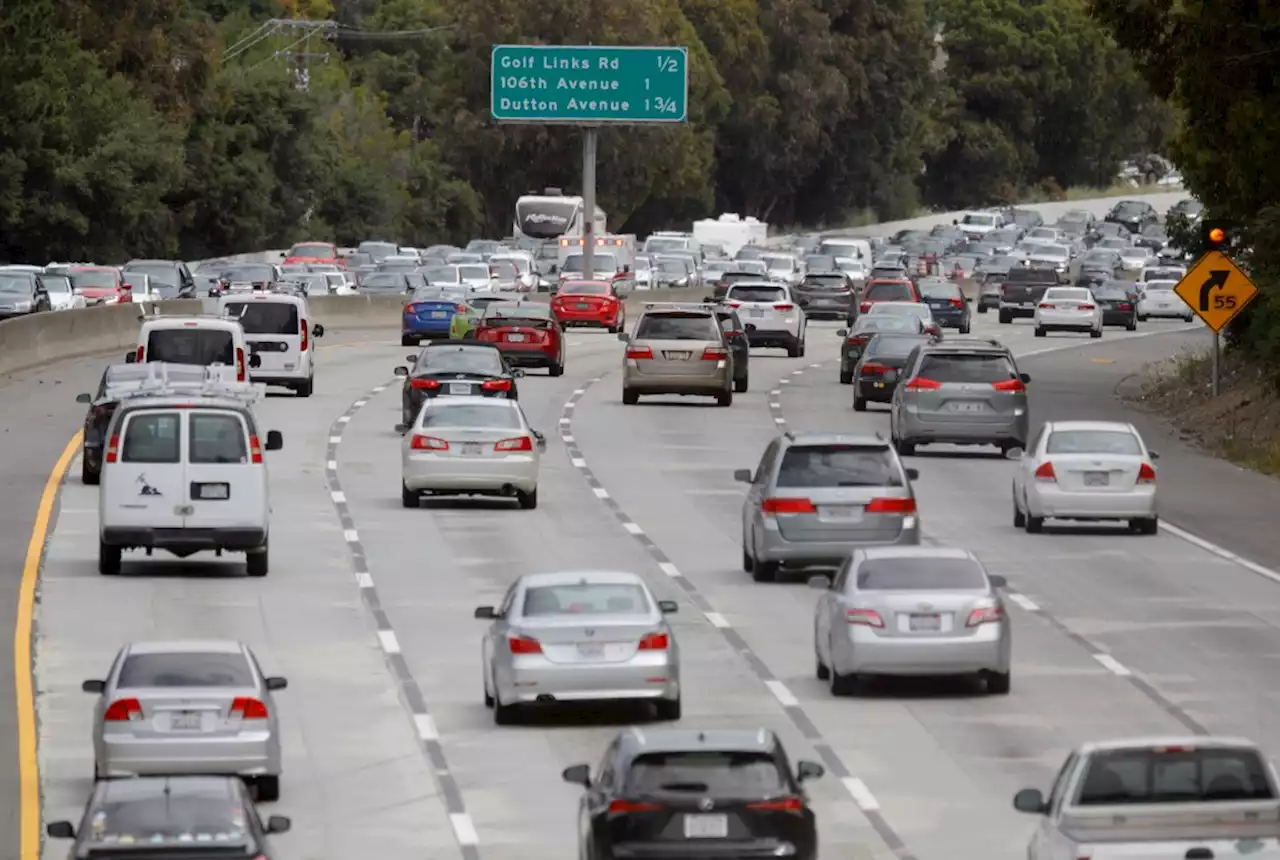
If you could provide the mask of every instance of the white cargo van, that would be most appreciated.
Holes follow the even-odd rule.
[[[161,367],[152,379],[121,400],[106,434],[99,493],[99,572],[106,576],[120,574],[124,549],[144,549],[149,557],[158,548],[184,559],[200,551],[245,552],[248,576],[267,575],[270,508],[267,469],[263,452],[282,448],[282,434],[273,430],[262,436],[250,406],[261,395],[263,386],[226,382],[213,368],[200,384],[169,382]]]
[[[226,295],[219,299],[218,316],[238,321],[243,330],[251,355],[259,360],[253,365],[249,375],[252,381],[291,389],[300,397],[310,397],[314,387],[314,340],[324,335],[323,325],[311,323],[307,300],[300,295],[274,292],[256,292],[249,294]]]
[[[238,321],[212,316],[161,316],[148,318],[141,326],[136,350],[125,355],[126,363],[160,362],[224,368],[223,377],[232,381],[248,382],[248,369],[261,363],[258,357],[249,355],[244,331]]]

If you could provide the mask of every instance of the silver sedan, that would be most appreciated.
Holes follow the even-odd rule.
[[[640,576],[623,572],[567,572],[524,575],[509,588],[500,607],[479,607],[474,617],[493,621],[482,642],[484,702],[494,710],[495,722],[500,725],[515,723],[521,709],[530,705],[591,701],[647,700],[655,703],[659,720],[679,720],[681,709],[678,644],[665,616],[678,611],[676,601],[656,600]]]
[[[250,648],[236,641],[153,641],[129,643],[120,650],[105,680],[85,680],[81,689],[98,696],[94,723],[95,779],[149,775],[221,774],[242,776],[254,786],[259,801],[277,800],[281,767],[280,735],[275,704],[270,693],[288,686],[284,678],[264,676]]]

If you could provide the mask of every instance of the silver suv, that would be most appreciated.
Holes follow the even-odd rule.
[[[698,395],[715,397],[718,406],[730,406],[733,398],[733,356],[717,319],[714,305],[666,303],[648,303],[632,334],[619,333],[617,338],[627,344],[623,369],[623,404],[635,405],[641,395]]]
[[[796,570],[814,566],[838,567],[854,548],[864,545],[918,545],[920,526],[911,482],[919,476],[917,470],[904,468],[895,451],[882,436],[859,434],[784,434],[770,442],[755,472],[743,468],[733,473],[736,480],[751,485],[743,505],[743,567],[758,583],[775,581],[781,568]]]
[[[895,391],[890,406],[891,437],[899,455],[911,455],[919,444],[946,443],[965,445],[997,444],[1004,453],[1015,447],[1024,448],[1029,432],[1027,385],[1030,375],[1019,372],[1009,349],[994,339],[960,337],[920,345],[907,359],[902,382]]]

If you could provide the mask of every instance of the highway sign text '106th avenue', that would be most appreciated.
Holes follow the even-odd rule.
[[[491,60],[491,115],[500,122],[591,124],[680,123],[687,122],[688,56],[687,47],[563,46],[500,45],[493,48]]]

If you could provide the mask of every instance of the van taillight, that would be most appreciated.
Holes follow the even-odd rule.
[[[135,358],[136,363],[143,363],[144,358],[145,354],[145,346],[137,346],[136,359]]]
[[[241,382],[246,381],[246,370],[244,349],[238,346],[236,349],[237,375],[237,380]]]
[[[301,335],[300,342],[300,350],[305,353],[308,348],[308,324],[306,320],[302,320],[300,323],[300,331]]]
[[[119,443],[120,439],[118,434],[112,436],[109,441],[105,454],[105,462],[109,463],[113,463],[117,462],[118,458]]]
[[[250,435],[249,440],[250,453],[252,463],[257,464],[263,463],[263,456],[259,440],[256,435]]]

